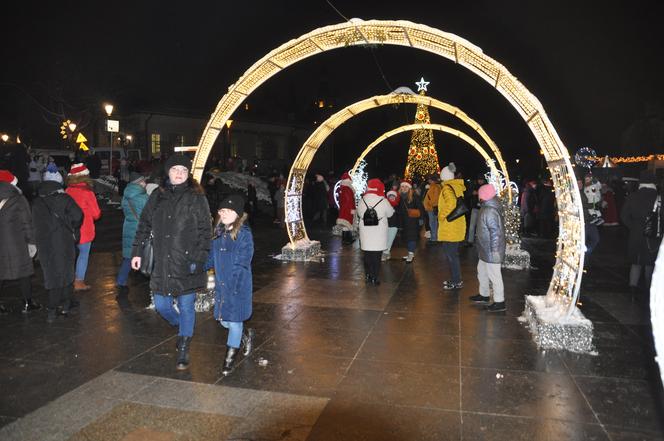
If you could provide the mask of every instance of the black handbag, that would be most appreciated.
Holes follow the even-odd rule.
[[[470,211],[465,204],[463,197],[458,197],[456,206],[451,213],[449,213],[446,217],[447,222],[451,222],[464,215]],[[451,190],[454,192],[454,189]]]
[[[654,239],[658,239],[662,237],[663,233],[661,213],[661,200],[659,195],[657,198],[653,207],[653,210],[647,214],[644,224],[644,236],[648,238]]]
[[[139,257],[141,257],[141,264],[139,269],[141,273],[147,276],[151,275],[154,269],[155,260],[154,259],[154,244],[153,246],[154,237],[151,231],[150,234],[142,243],[142,248],[141,253]]]

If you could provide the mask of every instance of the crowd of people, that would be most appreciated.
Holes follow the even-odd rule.
[[[148,275],[156,312],[178,330],[176,369],[187,369],[190,364],[189,351],[194,332],[196,292],[207,289],[207,271],[215,268],[215,318],[228,332],[222,372],[226,375],[232,371],[237,354],[251,352],[254,331],[243,325],[252,315],[252,279],[253,235],[249,225],[258,211],[257,189],[250,184],[246,196],[228,192],[215,180],[205,181],[205,188],[192,178],[191,158],[178,154],[153,162],[149,171],[123,160],[115,170],[124,218],[122,233],[122,260],[117,273],[116,284],[119,298],[129,293],[129,275],[132,269]],[[463,246],[476,248],[479,291],[468,300],[485,305],[488,312],[506,311],[501,267],[507,250],[503,206],[495,188],[481,176],[467,181],[452,162],[437,173],[415,182],[392,175],[386,179],[369,179],[365,193],[356,196],[350,175],[344,172],[337,186],[331,175],[316,174],[305,183],[303,202],[306,222],[327,228],[333,224],[341,231],[342,243],[362,250],[367,284],[379,286],[381,263],[391,259],[394,240],[399,236],[407,251],[402,260],[409,265],[415,260],[418,240],[441,246],[449,271],[449,278],[442,283],[442,290],[455,291],[464,286],[458,250]],[[51,323],[67,315],[79,305],[72,293],[91,289],[85,278],[95,238],[95,224],[102,216],[89,164],[94,164],[94,158],[71,163],[64,171],[48,158],[27,156],[20,172],[11,163],[0,170],[0,283],[16,280],[24,300],[20,311],[27,313],[43,308],[31,295],[36,257],[43,274],[43,284],[48,294],[47,321]],[[616,182],[602,183],[589,174],[578,180],[586,228],[586,253],[591,256],[599,241],[598,229],[623,224],[628,230],[629,285],[635,295],[642,279],[648,287],[662,235],[661,200],[654,173],[645,171],[635,187],[617,187]],[[526,236],[556,237],[556,200],[551,181],[526,181],[517,198],[522,218],[521,233]],[[267,179],[275,224],[284,224],[285,179],[275,173]],[[9,311],[0,304],[0,314]]]

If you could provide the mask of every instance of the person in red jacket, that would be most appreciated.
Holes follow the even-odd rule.
[[[66,193],[73,198],[82,211],[84,216],[83,222],[80,229],[80,240],[77,246],[79,251],[76,263],[74,290],[77,291],[89,290],[90,286],[85,283],[85,277],[88,265],[89,256],[92,242],[95,237],[95,227],[94,222],[99,219],[101,215],[101,211],[97,202],[92,181],[89,177],[89,171],[85,165],[81,163],[73,164],[67,177],[67,186]]]
[[[355,201],[354,189],[352,185],[352,181],[349,174],[346,171],[341,177],[341,183],[339,187],[339,215],[335,223],[342,228],[342,240],[344,244],[350,244],[354,243],[352,230],[353,228],[353,218],[356,210]]]

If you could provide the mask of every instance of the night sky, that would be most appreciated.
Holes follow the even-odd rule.
[[[120,115],[143,109],[173,109],[208,116],[224,92],[251,64],[279,45],[317,27],[344,21],[325,0],[297,1],[273,0],[234,2],[21,2],[8,7],[2,24],[3,58],[0,84],[0,131],[20,131],[36,142],[57,131],[48,125],[63,108],[66,116],[84,123],[101,116],[101,102],[112,101]],[[651,129],[664,121],[663,52],[662,2],[626,1],[582,2],[509,2],[487,1],[463,2],[377,2],[336,0],[332,3],[348,18],[413,20],[455,34],[482,48],[486,54],[501,62],[539,98],[563,140],[572,153],[580,146],[592,146],[600,154],[663,152],[664,131],[655,137]],[[422,76],[430,82],[429,95],[458,106],[481,124],[494,139],[508,159],[538,154],[533,136],[507,101],[480,78],[447,60],[414,49],[380,46],[372,48],[347,48],[318,55],[278,74],[251,95],[252,119],[283,121],[290,111],[300,115],[324,91],[334,100],[337,108],[405,85],[416,90],[414,83]],[[355,119],[335,133],[335,145],[353,161],[355,153],[385,131],[413,120],[414,108],[389,108]],[[463,161],[468,149],[446,135],[435,134],[442,160]],[[390,155],[409,142],[405,134],[395,138],[381,154]],[[432,122],[454,125],[453,119],[432,110]]]

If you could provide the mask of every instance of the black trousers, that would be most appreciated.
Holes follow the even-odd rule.
[[[54,309],[59,306],[63,306],[64,309],[68,310],[73,289],[73,284],[63,287],[51,289],[48,290],[49,299],[48,304],[48,309]]]
[[[364,251],[364,266],[366,274],[369,276],[378,279],[379,275],[381,260],[382,251]]]
[[[32,298],[31,291],[31,276],[27,276],[16,280],[18,281],[19,288],[25,300]],[[0,280],[0,288],[6,285],[8,281],[4,281]],[[1,293],[1,288],[0,291]]]

